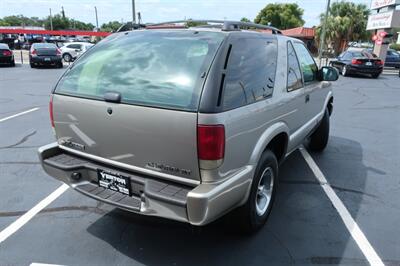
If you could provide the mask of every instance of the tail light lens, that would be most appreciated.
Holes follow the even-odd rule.
[[[61,56],[61,54],[62,54],[60,49],[57,48],[56,53],[57,55]]]
[[[52,128],[54,129],[55,127],[54,119],[53,110],[53,97],[51,94],[50,98],[49,107],[49,111],[51,123]]]
[[[197,129],[198,147],[198,154],[199,160],[212,161],[217,161],[217,165],[214,164],[212,165],[218,167],[224,157],[225,147],[225,130],[223,125],[198,125]]]
[[[12,52],[8,50],[4,50],[3,52],[3,56],[11,56],[12,54]]]
[[[37,55],[37,52],[34,48],[31,52],[31,55]]]
[[[374,62],[376,63],[374,64],[379,65],[384,65],[384,64],[383,60],[378,60]]]
[[[354,59],[352,59],[351,64],[356,65],[360,65],[364,63],[360,60]]]

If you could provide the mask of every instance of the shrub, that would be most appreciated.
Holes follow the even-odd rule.
[[[400,44],[392,44],[391,43],[390,48],[395,50],[400,51]]]

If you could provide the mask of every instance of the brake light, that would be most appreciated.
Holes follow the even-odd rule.
[[[53,110],[53,97],[51,94],[50,98],[49,107],[49,111],[51,123],[52,128],[54,129],[55,127],[54,119]]]
[[[356,65],[360,65],[364,63],[360,60],[356,59],[352,59],[351,64]]]
[[[220,160],[224,158],[225,146],[225,130],[223,125],[198,125],[197,129],[198,147],[198,154],[199,160],[203,160],[212,161]]]
[[[384,65],[384,64],[383,60],[378,60],[374,62],[376,63],[374,64],[379,65]]]
[[[60,49],[58,48],[57,47],[56,54],[61,56],[61,54],[62,54]]]
[[[11,56],[12,54],[12,52],[8,50],[4,50],[3,53],[4,56]]]
[[[31,55],[37,55],[37,52],[34,48],[31,52]]]

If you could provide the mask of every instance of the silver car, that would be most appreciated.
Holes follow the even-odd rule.
[[[283,36],[278,29],[255,24],[225,21],[211,26],[180,29],[147,29],[113,34],[96,45],[76,61],[59,80],[51,94],[50,117],[57,141],[39,149],[40,160],[45,171],[83,194],[95,199],[135,213],[167,218],[200,226],[207,224],[235,209],[242,217],[237,221],[242,228],[254,231],[264,224],[271,210],[278,184],[278,169],[281,162],[308,138],[310,149],[321,151],[327,145],[329,134],[329,119],[333,106],[333,98],[330,81],[338,80],[338,73],[333,67],[318,68],[302,41]],[[265,31],[243,30],[248,27]]]

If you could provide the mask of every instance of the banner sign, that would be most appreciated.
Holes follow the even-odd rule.
[[[387,28],[400,27],[400,10],[393,10],[393,11],[381,13],[374,14],[370,15],[368,19],[367,30],[383,29]]]
[[[400,5],[400,0],[372,0],[371,5],[371,10],[373,9],[377,9],[389,6],[396,5]]]

